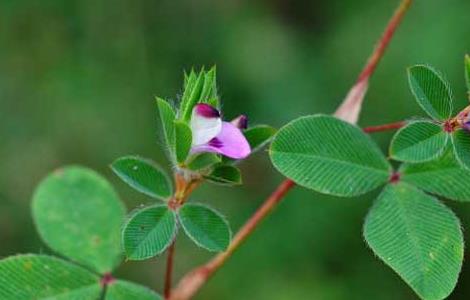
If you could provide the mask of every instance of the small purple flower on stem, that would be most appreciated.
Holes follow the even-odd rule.
[[[458,121],[463,128],[469,131],[470,131],[470,107],[468,107],[463,110],[463,111],[459,113],[457,117]]]
[[[216,153],[235,159],[241,159],[245,158],[250,154],[251,150],[250,146],[248,142],[241,131],[247,124],[247,118],[244,116],[240,116],[231,123],[222,121],[220,112],[215,108],[207,104],[201,103],[194,107],[190,124],[193,139],[191,153],[209,152]]]

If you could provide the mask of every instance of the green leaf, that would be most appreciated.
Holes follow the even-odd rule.
[[[49,300],[53,299],[72,300],[94,300],[99,299],[101,288],[99,284],[99,277],[85,269],[60,259],[44,255],[38,255],[28,254],[9,257],[0,261],[0,299],[5,300]]]
[[[125,223],[123,227],[122,235],[124,251],[128,259],[133,260],[143,260],[161,254],[173,241],[177,233],[177,229],[175,213],[165,205],[156,205],[134,211]]]
[[[452,141],[455,155],[458,161],[463,168],[470,169],[470,132],[463,129],[460,129],[453,132],[452,137]]]
[[[138,191],[155,198],[164,200],[172,196],[172,185],[170,180],[165,172],[153,162],[149,160],[134,156],[127,156],[117,159],[111,166],[112,170],[125,182]]]
[[[224,217],[214,210],[200,204],[185,204],[179,209],[178,213],[179,221],[187,235],[199,246],[208,250],[218,252],[226,250],[231,240],[231,232],[228,223]]]
[[[217,99],[216,77],[216,68],[214,65],[209,71],[205,73],[204,77],[204,81],[201,93],[199,99],[198,103],[208,103],[214,101],[210,99]],[[218,107],[218,102],[217,105],[213,105],[213,106]]]
[[[183,164],[188,156],[191,148],[192,142],[192,133],[190,127],[186,123],[179,121],[175,122],[176,143],[175,147],[176,157],[178,163]]]
[[[415,121],[402,128],[397,132],[392,140],[390,148],[390,156],[396,160],[410,162],[421,162],[431,160],[441,155],[446,146],[449,135],[443,130],[441,125],[426,121]]]
[[[120,229],[125,212],[125,208],[112,187],[102,176],[87,168],[73,166],[57,170],[40,183],[33,196],[32,211],[35,223],[41,237],[53,250],[100,273],[110,272],[121,262]]]
[[[437,120],[447,120],[452,114],[452,95],[449,84],[431,67],[423,65],[416,65],[408,69],[408,76],[410,88],[418,103],[428,115]]]
[[[470,94],[470,56],[467,54],[465,57],[465,73],[466,85],[468,90],[469,96]]]
[[[359,128],[350,124],[330,116],[320,115],[314,115],[300,118],[291,122],[279,130],[271,144],[270,155],[273,164],[277,170],[300,185],[323,193],[341,196],[354,196],[366,193],[387,182],[391,171],[391,167],[375,143]]]
[[[163,131],[165,142],[172,153],[174,151],[175,141],[175,134],[174,121],[176,117],[175,112],[170,104],[166,101],[162,99],[157,97],[156,100]]]
[[[105,300],[132,300],[136,299],[141,300],[163,300],[158,294],[151,290],[146,287],[130,282],[122,280],[118,280],[111,283],[107,288]]]
[[[228,165],[222,165],[215,167],[213,171],[208,175],[204,177],[210,182],[225,185],[238,185],[242,184],[242,178],[240,170],[234,166]]]
[[[188,167],[190,170],[197,171],[213,166],[213,165],[221,162],[221,159],[219,155],[212,153],[207,153],[209,152],[205,153],[201,153],[194,156],[188,163]]]
[[[455,287],[462,264],[463,256],[463,238],[459,221],[452,211],[436,199],[405,183],[400,183],[387,186],[374,204],[366,219],[364,227],[364,235],[367,242],[374,252],[404,280],[423,300],[437,300],[446,298]]]
[[[182,115],[182,120],[187,121],[190,119],[193,107],[197,102],[200,96],[204,82],[205,78],[205,72],[203,68],[197,76],[192,71],[188,81],[187,86],[183,94],[180,109]]]
[[[264,147],[265,145],[269,143],[276,132],[276,129],[270,126],[266,125],[258,125],[249,128],[243,132],[245,136],[251,147],[252,153],[257,151]]]
[[[463,201],[470,201],[470,171],[463,169],[453,156],[452,148],[451,150],[438,159],[428,162],[417,164],[404,164],[400,169],[401,176],[402,180],[428,192],[454,200]]]

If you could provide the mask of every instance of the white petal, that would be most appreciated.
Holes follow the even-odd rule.
[[[193,110],[190,126],[192,131],[192,142],[193,146],[196,146],[204,144],[208,142],[219,134],[222,128],[222,121],[220,115],[216,109],[206,104],[198,104]],[[206,113],[200,113],[205,111],[209,107],[213,109],[218,113],[212,116]]]

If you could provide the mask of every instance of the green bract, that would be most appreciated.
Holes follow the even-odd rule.
[[[466,84],[469,94],[470,92],[470,56],[467,54],[465,57],[464,63],[465,67],[465,74]]]
[[[172,185],[170,180],[165,172],[153,162],[149,160],[134,156],[127,156],[117,159],[111,166],[112,170],[125,182],[138,191],[148,195],[154,198],[165,200],[172,195]]]
[[[388,265],[403,278],[422,299],[437,300],[446,298],[455,287],[462,264],[463,258],[463,238],[459,220],[451,211],[436,199],[405,183],[400,183],[387,186],[374,204],[366,219],[364,227],[364,235],[367,242],[376,254]]]
[[[299,118],[291,122],[279,130],[274,139],[270,149],[270,154],[273,165],[283,174],[302,186],[324,193],[340,196],[356,196],[372,190],[385,183],[391,174],[391,167],[375,143],[357,127],[330,116],[320,115]]]

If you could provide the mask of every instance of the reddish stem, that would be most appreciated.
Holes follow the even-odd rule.
[[[172,282],[172,278],[174,261],[175,245],[176,241],[175,239],[170,246],[167,251],[167,256],[166,269],[164,287],[164,295],[165,299],[170,299],[171,294]]]
[[[363,131],[367,133],[371,133],[383,131],[390,130],[398,129],[406,125],[406,121],[402,121],[398,122],[387,124],[380,125],[367,127],[363,128]]]
[[[170,300],[181,300],[190,299],[211,276],[225,263],[227,259],[231,257],[234,252],[246,239],[253,232],[256,227],[276,206],[283,198],[291,188],[295,186],[294,182],[286,178],[278,187],[247,222],[243,226],[236,235],[226,251],[221,253],[216,256],[206,264],[195,269],[183,277],[183,278],[178,285],[173,291]]]

